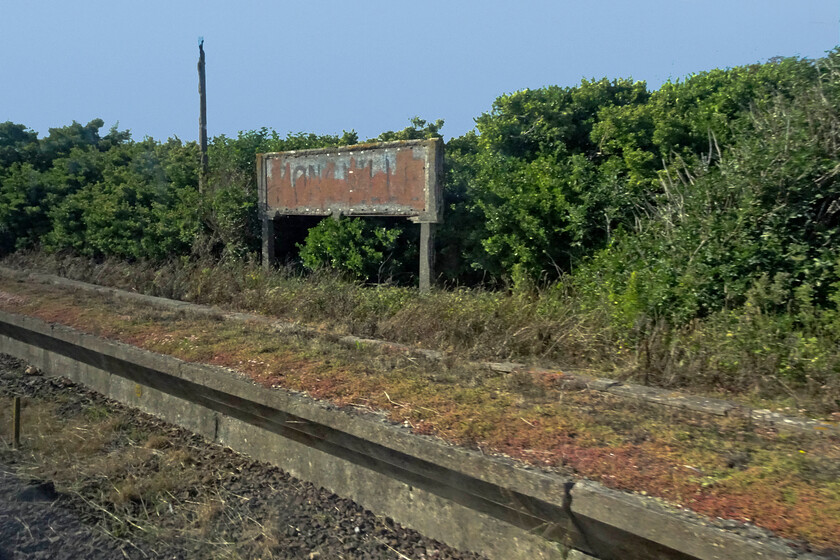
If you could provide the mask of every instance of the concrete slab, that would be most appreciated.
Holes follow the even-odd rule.
[[[682,515],[665,507],[655,500],[609,489],[589,482],[578,482],[571,490],[571,510],[582,524],[594,521],[588,532],[595,555],[599,557],[612,557],[618,551],[608,537],[598,539],[598,524],[620,529],[662,546],[664,551],[673,550],[692,558],[707,560],[788,560],[796,557],[795,551],[779,543],[763,542],[736,534]],[[630,549],[621,553],[623,558],[645,558]]]
[[[658,501],[608,489],[599,485],[529,469],[516,463],[445,444],[439,440],[417,436],[370,415],[355,414],[282,390],[267,390],[223,368],[187,364],[176,359],[50,325],[42,321],[0,312],[0,351],[31,359],[34,365],[53,375],[69,375],[115,398],[192,429],[253,456],[273,462],[295,474],[354,499],[380,514],[388,515],[456,547],[481,552],[493,558],[564,558],[570,547],[603,560],[640,560],[649,558],[721,560],[733,558],[779,560],[797,556],[779,540],[746,538],[665,507]],[[639,394],[662,398],[662,389]]]

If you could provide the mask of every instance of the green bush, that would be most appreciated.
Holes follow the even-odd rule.
[[[662,175],[662,192],[636,227],[623,233],[576,272],[579,288],[589,297],[608,298],[626,327],[639,314],[680,324],[725,308],[735,309],[747,303],[749,292],[769,278],[779,294],[774,312],[796,311],[798,290],[808,290],[817,307],[829,306],[833,285],[838,281],[836,247],[840,239],[840,156],[835,148],[840,140],[840,100],[832,67],[835,57],[827,59],[822,77],[802,85],[802,90],[793,97],[780,94],[762,102],[740,120],[740,129],[732,134],[732,145],[715,153],[716,164],[710,166],[708,158],[692,164],[671,165]]]
[[[304,243],[299,244],[300,256],[304,266],[311,270],[316,270],[327,267],[346,273],[352,277],[364,280],[370,279],[380,282],[390,278],[394,271],[400,268],[398,262],[393,262],[394,256],[402,231],[397,228],[388,228],[369,219],[353,218],[342,218],[341,220],[325,219],[316,226],[310,229]]]
[[[546,308],[579,307],[609,322],[613,338],[631,346],[671,327],[678,329],[728,313],[739,313],[760,293],[776,294],[762,300],[764,316],[793,321],[789,330],[811,340],[807,316],[823,326],[836,307],[837,247],[840,222],[837,149],[840,124],[837,51],[815,61],[791,58],[697,74],[652,90],[630,79],[585,80],[575,87],[552,86],[502,95],[476,121],[476,130],[447,142],[444,187],[445,221],[438,229],[438,273],[450,283],[508,288],[516,297],[559,290],[564,297],[542,298]],[[210,174],[205,193],[197,190],[197,145],[175,139],[133,141],[127,131],[100,132],[104,123],[100,119],[53,129],[42,139],[21,124],[0,123],[0,254],[40,246],[49,251],[157,262],[182,257],[250,262],[258,255],[259,235],[255,169],[255,153],[340,145],[359,141],[354,131],[339,135],[293,134],[283,137],[267,128],[214,138],[210,145]],[[358,280],[412,284],[416,268],[415,226],[403,222],[347,219],[322,221],[299,246],[302,264],[310,271],[331,267]],[[443,122],[414,118],[406,129],[384,132],[373,141],[439,137]]]

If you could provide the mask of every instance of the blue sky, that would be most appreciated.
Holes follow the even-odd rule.
[[[160,139],[176,135],[188,141],[197,138],[197,38],[204,35],[207,58],[208,129],[211,136],[267,126],[282,132],[338,133],[354,128],[363,139],[387,130],[404,128],[412,116],[447,121],[443,131],[446,137],[464,134],[501,93],[554,84],[570,87],[585,77],[632,77],[655,89],[664,81],[700,71],[764,61],[773,56],[820,57],[840,42],[840,2],[836,0],[608,0],[570,1],[376,0],[360,2],[317,0],[292,2],[148,1],[97,0],[73,2],[0,0],[0,121],[12,120],[45,134],[49,128],[98,118],[131,130],[136,139],[148,135]]]

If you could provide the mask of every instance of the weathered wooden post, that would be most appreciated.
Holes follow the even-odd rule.
[[[20,449],[20,436],[21,414],[21,400],[19,396],[14,396],[13,401],[13,449]]]
[[[199,36],[199,59],[198,64],[199,86],[200,105],[199,128],[200,163],[199,176],[199,192],[205,192],[208,169],[207,142],[206,105],[205,55],[203,47],[204,38]]]

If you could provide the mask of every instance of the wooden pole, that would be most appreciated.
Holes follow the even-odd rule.
[[[19,396],[14,396],[13,401],[13,449],[20,449],[20,435],[21,413],[21,401]]]
[[[200,163],[199,176],[199,192],[205,192],[208,169],[207,142],[206,105],[205,56],[203,46],[203,37],[199,39],[199,52],[200,52],[198,64],[200,105],[199,128]]]

